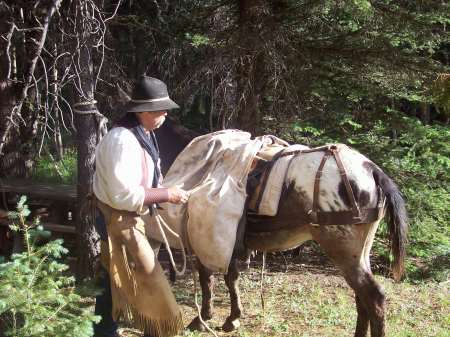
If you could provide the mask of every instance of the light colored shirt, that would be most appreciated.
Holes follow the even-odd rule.
[[[148,212],[148,207],[144,205],[145,189],[151,188],[153,179],[154,169],[154,163],[151,157],[141,146],[132,132],[125,128],[121,127],[115,127],[101,140],[96,149],[96,170],[93,181],[93,189],[94,193],[99,200],[113,208],[119,210],[134,211],[141,214]]]

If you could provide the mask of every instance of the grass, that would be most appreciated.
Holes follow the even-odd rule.
[[[218,336],[243,337],[273,337],[277,336],[296,337],[353,336],[356,320],[356,313],[353,293],[336,270],[327,263],[325,269],[309,263],[284,262],[280,257],[272,257],[269,262],[264,281],[264,289],[265,311],[262,310],[260,295],[260,267],[256,264],[242,274],[240,280],[241,297],[245,315],[241,320],[241,326],[236,332],[226,333],[219,330],[229,312],[229,299],[222,277],[217,278],[215,297],[215,317],[209,322],[210,328],[216,329]],[[386,335],[393,337],[448,337],[450,329],[450,301],[449,282],[412,284],[408,283],[395,283],[390,279],[378,276],[376,277],[385,290],[387,299],[387,310],[386,314],[387,328]],[[178,279],[174,286],[176,297],[184,312],[186,325],[195,317],[196,313],[193,297],[193,284],[191,272]],[[182,336],[191,337],[204,337],[212,334],[185,331]],[[123,337],[141,336],[137,332],[128,329],[123,332]]]

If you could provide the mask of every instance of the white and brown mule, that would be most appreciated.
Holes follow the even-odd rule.
[[[393,266],[393,276],[397,281],[402,277],[404,270],[405,247],[408,228],[407,215],[404,201],[399,190],[393,181],[376,165],[360,153],[344,145],[328,145],[318,148],[278,154],[292,156],[284,182],[278,212],[275,216],[261,216],[247,212],[246,217],[246,226],[244,241],[247,248],[267,252],[282,251],[296,247],[309,240],[315,240],[341,271],[345,279],[355,293],[355,301],[358,314],[355,337],[365,337],[370,326],[372,337],[385,337],[385,294],[372,275],[369,256],[376,231],[382,218],[386,215],[394,259]],[[237,327],[242,311],[237,282],[239,274],[236,258],[233,258],[224,280],[230,292],[231,304],[231,312],[223,326],[223,330],[230,331]],[[199,269],[202,292],[202,320],[212,319],[212,297],[213,277],[212,272],[200,265]],[[169,122],[159,133],[169,132],[172,136],[159,138],[163,164],[165,152],[174,158],[170,153],[177,141],[176,136],[180,129],[174,130]],[[202,329],[201,321],[197,318],[188,326],[193,329]],[[177,137],[185,144],[187,139]]]

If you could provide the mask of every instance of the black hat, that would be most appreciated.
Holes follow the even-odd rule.
[[[178,104],[171,100],[169,97],[166,84],[160,80],[155,78],[143,75],[136,83],[133,89],[131,100],[127,104],[124,111],[133,112],[146,112],[161,111],[179,108]]]

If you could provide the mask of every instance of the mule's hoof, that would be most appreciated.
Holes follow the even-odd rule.
[[[240,327],[240,323],[239,319],[236,319],[232,320],[229,318],[228,317],[222,327],[223,331],[228,332],[234,331],[235,330]]]
[[[189,325],[187,327],[188,330],[195,331],[205,332],[206,331],[206,327],[202,324],[198,316],[197,317],[193,319]]]

